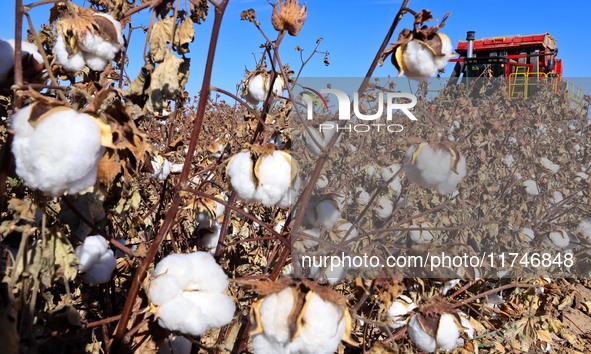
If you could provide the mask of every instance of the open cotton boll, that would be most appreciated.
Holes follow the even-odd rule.
[[[304,137],[304,142],[306,146],[313,155],[319,155],[326,147],[331,140],[333,136],[337,131],[336,129],[336,125],[329,128],[323,127],[322,126],[321,131],[319,131],[312,127],[306,127]],[[339,147],[342,136],[341,134],[335,142],[334,147]]]
[[[386,182],[390,181],[389,186],[392,190],[394,192],[394,196],[397,197],[400,195],[402,189],[401,180],[399,176],[394,177],[398,172],[401,168],[399,164],[394,163],[390,165],[383,168],[380,173],[383,180]]]
[[[559,165],[554,163],[547,158],[546,157],[542,157],[540,160],[541,163],[544,168],[545,168],[552,173],[550,174],[556,174],[560,168],[560,166]]]
[[[412,230],[408,232],[412,241],[417,244],[423,244],[432,242],[435,236],[433,232],[429,229],[433,226],[427,223],[422,223],[421,226],[424,230]],[[417,228],[420,226],[415,225],[411,225],[410,228]]]
[[[404,295],[399,295],[395,301],[393,302],[388,310],[388,317],[392,322],[390,326],[393,329],[397,329],[403,327],[406,323],[406,316],[410,314],[412,310],[413,310],[417,307],[415,303],[408,296]]]
[[[335,200],[331,198],[327,198],[320,201],[315,205],[310,206],[306,211],[305,216],[306,222],[310,225],[327,229],[332,229],[337,221],[341,218],[341,210],[338,204]]]
[[[377,204],[374,210],[379,219],[385,219],[391,216],[394,208],[394,204],[392,200],[386,196],[383,196],[378,199]]]
[[[419,350],[424,351],[430,353],[435,351],[437,345],[435,337],[434,338],[424,330],[416,314],[410,318],[408,325],[408,333],[411,340],[416,345]]]
[[[219,240],[220,236],[221,228],[220,224],[216,221],[213,226],[212,230],[203,234],[199,240],[199,243],[204,247],[208,249],[208,251],[213,252],[216,250]]]
[[[511,168],[515,163],[515,161],[512,155],[510,154],[506,154],[501,160],[503,164],[509,168]]]
[[[405,155],[405,161],[404,166],[408,178],[414,183],[427,188],[435,187],[440,194],[447,194],[453,192],[456,187],[466,174],[466,162],[463,156],[452,155],[446,148],[434,148],[426,143],[421,143],[423,144],[410,146]]]
[[[450,351],[456,348],[458,340],[460,337],[460,331],[453,316],[449,313],[445,313],[441,315],[438,327],[436,338],[437,346],[447,351]]]
[[[78,269],[83,272],[86,272],[84,279],[87,282],[93,284],[98,284],[106,282],[110,280],[113,272],[116,267],[116,260],[114,256],[113,251],[109,249],[107,240],[103,237],[99,235],[86,237],[82,245],[78,246],[75,251],[80,263],[79,264]]]
[[[255,199],[267,206],[271,206],[276,204],[281,201],[290,188],[291,182],[291,163],[278,151],[274,151],[273,154],[264,155],[259,158],[255,166],[255,173],[258,179],[258,185],[255,194]]]
[[[532,180],[525,180],[522,185],[527,189],[525,189],[526,193],[527,193],[531,195],[536,196],[539,194],[539,190],[536,182]]]
[[[152,305],[157,305],[157,314],[159,325],[172,331],[177,331],[195,336],[199,336],[211,328],[224,326],[232,320],[235,309],[235,305],[231,298],[224,294],[228,284],[227,276],[209,253],[203,252],[195,252],[188,254],[171,254],[160,261],[156,266],[154,272],[155,277],[150,283],[148,291]]]
[[[438,71],[438,67],[435,61],[433,53],[424,43],[414,40],[412,40],[403,47],[403,61],[401,66],[406,76],[413,79],[420,79],[432,77],[436,75]]]
[[[230,178],[230,182],[238,197],[247,202],[253,201],[256,189],[256,186],[253,179],[253,162],[248,151],[243,151],[233,156],[228,163],[226,171],[227,174]]]
[[[355,197],[356,201],[359,205],[364,207],[368,204],[371,199],[371,197],[368,192],[363,189],[364,188],[359,186],[355,188]]]
[[[250,78],[248,82],[248,93],[246,96],[247,101],[252,104],[257,104],[264,101],[266,98],[269,90],[270,82],[270,75],[259,74]],[[284,88],[283,79],[279,76],[277,76],[273,85],[273,94],[279,95],[283,92]]]
[[[346,323],[345,320],[345,315],[341,309],[333,303],[322,299],[317,293],[309,292],[306,297],[305,307],[303,311],[302,321],[303,325],[299,329],[299,335],[292,342],[293,347],[292,352],[304,354],[331,354],[335,352],[345,332]]]
[[[547,239],[547,243],[548,243],[559,249],[563,249],[568,247],[570,243],[570,238],[567,232],[562,230],[551,232],[550,232]]]
[[[59,63],[67,70],[76,72],[82,70],[86,65],[83,53],[79,51],[70,55],[67,50],[65,44],[63,34],[60,32],[58,32],[56,40],[54,47],[54,52]]]
[[[153,167],[154,172],[150,174],[150,177],[154,177],[160,180],[165,180],[171,172],[171,165],[169,161],[165,158],[159,155],[157,155],[152,158],[151,163],[152,169]]]
[[[523,227],[525,228],[522,228],[521,232],[523,235],[523,239],[528,243],[534,240],[535,238],[535,234],[533,230],[529,228]]]
[[[591,242],[591,218],[587,218],[583,220],[582,220],[577,227],[577,230],[588,244],[589,243]]]
[[[287,343],[291,339],[288,321],[288,317],[292,310],[295,300],[293,288],[286,288],[278,292],[269,295],[265,297],[260,306],[261,322],[264,330],[263,336],[267,337],[269,340],[280,343]]]
[[[12,129],[15,133],[12,148],[16,163],[16,172],[29,187],[36,188],[53,196],[59,196],[65,192],[73,194],[86,190],[95,184],[97,173],[97,165],[104,152],[101,142],[100,130],[94,119],[89,114],[79,113],[72,109],[63,107],[52,108],[33,128],[28,121],[34,105],[30,105],[17,112],[13,117]]]

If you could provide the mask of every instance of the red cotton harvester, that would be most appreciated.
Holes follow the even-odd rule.
[[[507,79],[508,97],[512,99],[517,98],[526,99],[535,92],[540,82],[551,82],[555,91],[563,92],[565,96],[565,101],[572,109],[583,109],[583,97],[581,89],[562,77],[563,71],[563,61],[557,57],[558,50],[556,46],[556,41],[549,33],[528,35],[514,35],[475,39],[475,31],[468,31],[466,41],[459,41],[456,50],[460,57],[450,60],[456,63],[453,71],[451,80],[463,77],[467,78],[490,77],[503,77]]]

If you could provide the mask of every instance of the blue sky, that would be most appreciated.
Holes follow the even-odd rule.
[[[564,76],[569,77],[591,77],[590,54],[588,37],[591,31],[585,18],[591,11],[591,1],[583,0],[558,2],[545,0],[502,2],[494,0],[411,0],[409,5],[413,10],[430,9],[437,20],[449,11],[451,15],[444,30],[454,44],[464,39],[468,30],[475,30],[477,38],[515,34],[551,33],[558,41],[559,55],[564,61]],[[293,49],[298,45],[305,49],[304,54],[310,53],[319,37],[325,38],[319,49],[330,51],[331,66],[323,65],[323,55],[318,55],[304,69],[304,76],[339,77],[352,77],[363,76],[401,4],[401,0],[374,0],[362,1],[354,0],[332,1],[308,0],[308,18],[299,36],[295,37],[287,36],[282,45],[281,53],[283,61],[289,63],[296,71],[300,65],[299,54]],[[259,58],[263,39],[253,24],[240,20],[240,11],[253,7],[263,28],[272,39],[277,35],[270,23],[271,7],[266,0],[231,0],[222,25],[213,74],[212,84],[234,92],[243,75],[245,67],[253,70],[255,61],[253,55]],[[192,94],[196,94],[199,88],[213,20],[213,16],[196,29],[195,42],[191,44],[191,77],[186,89]],[[134,78],[143,63],[141,56],[145,37],[140,30],[134,32],[130,49],[131,61],[128,71]],[[14,38],[14,2],[6,0],[3,5],[5,18],[0,25],[0,38]],[[32,16],[37,29],[48,19],[50,4],[33,9]],[[397,70],[388,62],[376,71],[375,76],[396,76]],[[149,14],[145,11],[133,17],[135,25],[149,23]],[[412,16],[406,15],[396,33],[403,28],[412,26]],[[448,76],[452,68],[451,63],[444,76]]]

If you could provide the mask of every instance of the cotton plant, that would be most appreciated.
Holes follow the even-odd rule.
[[[124,44],[120,22],[115,20],[111,15],[72,5],[73,10],[77,14],[69,14],[58,21],[56,25],[57,35],[54,47],[54,52],[59,63],[67,70],[76,72],[81,70],[86,66],[95,71],[102,71],[113,60]]]
[[[161,260],[155,267],[152,280],[150,282],[148,292],[152,308],[161,327],[188,335],[199,336],[212,328],[219,328],[227,324],[232,320],[236,307],[233,300],[225,293],[228,286],[228,277],[217,263],[211,254],[199,251],[187,254],[171,254]]]
[[[86,190],[95,185],[97,174],[97,165],[105,150],[102,145],[101,129],[95,118],[88,114],[79,112],[67,107],[58,107],[50,108],[41,103],[34,103],[20,109],[12,118],[12,129],[14,133],[14,139],[12,145],[12,151],[15,158],[17,175],[22,178],[27,186],[38,189],[52,196],[58,196],[65,193],[75,194]]]
[[[336,351],[342,339],[350,342],[351,319],[347,308],[330,299],[329,288],[321,292],[312,291],[304,292],[294,287],[287,287],[281,290],[270,294],[257,301],[251,309],[251,332],[254,354],[331,354]]]
[[[246,99],[250,103],[254,105],[264,102],[271,88],[271,74],[273,73],[262,68],[256,70],[250,71],[242,83],[242,97]],[[276,96],[282,95],[282,94],[285,89],[285,84],[283,79],[279,73],[277,73],[272,88],[272,94]]]
[[[405,169],[407,177],[410,181],[420,186],[428,188],[435,188],[439,194],[451,194],[457,187],[457,186],[466,175],[467,171],[466,166],[466,161],[462,154],[453,147],[448,144],[442,143],[430,143],[424,142],[417,145],[410,146],[406,152],[403,165]]]
[[[82,244],[75,249],[75,252],[79,260],[78,270],[84,273],[84,281],[90,284],[100,284],[108,282],[111,278],[112,274],[116,267],[117,262],[113,252],[109,247],[109,243],[103,236],[97,235],[92,236],[87,236]]]
[[[275,149],[271,143],[264,146],[251,146],[250,150],[242,151],[231,157],[226,169],[226,173],[234,190],[240,199],[248,203],[259,202],[266,206],[277,206],[285,208],[293,204],[301,183],[299,179],[297,163],[288,152]]]

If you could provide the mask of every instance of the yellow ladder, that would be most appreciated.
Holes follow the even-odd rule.
[[[512,99],[521,97],[524,99],[528,99],[528,87],[529,67],[523,66],[516,66],[515,71],[509,75],[509,98]]]

